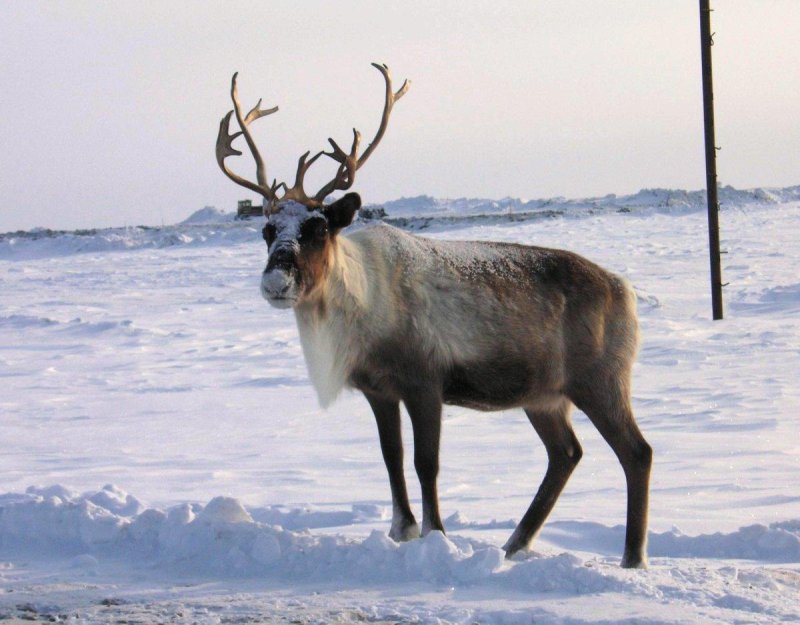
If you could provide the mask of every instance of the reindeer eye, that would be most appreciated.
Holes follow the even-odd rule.
[[[276,234],[276,230],[274,224],[266,224],[262,231],[262,235],[267,245],[271,245],[271,244],[274,239]]]
[[[315,224],[314,233],[314,238],[324,238],[327,234],[328,230],[327,223],[321,220]]]
[[[327,236],[327,222],[323,219],[319,218],[315,218],[304,223],[301,229],[299,239],[301,241],[319,241]]]

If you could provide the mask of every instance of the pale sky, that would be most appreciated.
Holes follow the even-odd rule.
[[[364,134],[364,146],[377,128],[383,102],[383,81],[370,62],[388,63],[398,88],[404,78],[413,80],[409,93],[396,105],[384,142],[357,175],[354,188],[368,204],[422,193],[438,197],[575,197],[634,192],[643,187],[704,188],[698,0],[587,0],[336,2],[261,0],[257,2],[40,2],[0,0],[0,114],[3,142],[0,152],[0,230],[175,223],[206,204],[233,211],[237,199],[257,196],[229,181],[217,167],[213,151],[220,119],[230,108],[230,74],[239,70],[240,95],[246,111],[262,96],[264,106],[280,105],[280,112],[255,122],[255,132],[271,178],[293,182],[298,155],[326,148],[329,135],[348,146],[353,125]],[[800,185],[800,3],[796,0],[712,0],[713,50],[720,182],[740,187]],[[321,161],[307,177],[313,192],[333,175],[334,163]],[[254,179],[253,163],[243,142],[244,156],[228,159],[233,169]]]

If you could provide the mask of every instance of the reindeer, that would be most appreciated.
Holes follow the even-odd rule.
[[[217,164],[232,181],[264,196],[268,258],[261,280],[261,294],[275,308],[293,308],[310,379],[322,406],[327,407],[345,386],[362,391],[374,413],[392,495],[393,513],[389,536],[397,541],[406,541],[435,530],[445,532],[438,508],[437,481],[443,403],[487,411],[521,407],[546,448],[549,464],[537,494],[504,547],[507,558],[527,547],[542,526],[583,453],[570,419],[573,404],[586,414],[617,455],[627,482],[627,525],[622,567],[646,567],[645,553],[651,449],[638,428],[631,409],[631,370],[636,354],[638,333],[634,291],[624,280],[570,251],[495,242],[452,242],[429,240],[381,223],[344,235],[361,205],[360,197],[351,191],[329,205],[323,202],[331,193],[351,189],[356,174],[383,138],[393,106],[410,88],[407,80],[395,93],[387,66],[375,64],[385,82],[385,102],[378,131],[364,153],[358,156],[361,135],[355,128],[349,153],[330,138],[331,151],[299,157],[294,185],[267,181],[265,165],[249,129],[252,122],[279,109],[256,106],[243,116],[237,90],[237,74],[232,75],[231,96],[234,108],[221,120],[216,149]],[[422,530],[410,508],[403,470],[400,401],[405,405],[413,427],[414,465],[422,488]],[[302,187],[307,169],[323,154],[339,164],[335,176],[311,197]],[[242,135],[256,163],[256,183],[231,172],[224,159],[239,154],[232,141]],[[230,134],[231,115],[235,114],[240,130]]]

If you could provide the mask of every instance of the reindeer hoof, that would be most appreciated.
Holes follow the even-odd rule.
[[[625,555],[621,562],[621,567],[631,569],[648,569],[646,558],[639,556],[631,556]]]
[[[524,545],[523,546],[519,546],[513,549],[509,549],[503,548],[506,552],[505,557],[506,560],[518,562],[545,557],[545,555],[541,552],[530,549]]]
[[[506,552],[505,559],[511,559],[514,554],[522,550],[527,548],[527,543],[523,543],[519,538],[518,532],[515,531],[502,547],[502,549]]]
[[[508,543],[502,548],[505,552],[505,559],[509,560],[526,559],[523,557],[519,557],[526,553],[526,549],[522,546],[517,545],[517,546],[510,547]]]
[[[397,542],[406,542],[420,537],[420,529],[415,520],[405,521],[393,522],[389,534],[390,538]]]

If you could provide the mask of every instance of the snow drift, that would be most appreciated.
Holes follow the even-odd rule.
[[[600,592],[611,589],[619,590],[627,584],[592,567],[577,556],[564,554],[505,562],[502,549],[476,540],[433,532],[423,539],[397,544],[382,531],[374,530],[363,540],[338,535],[314,535],[305,530],[287,530],[278,523],[256,522],[254,516],[279,521],[284,517],[299,528],[307,517],[311,526],[320,522],[315,512],[248,511],[237,499],[217,496],[205,505],[185,504],[164,511],[145,507],[136,497],[108,484],[100,491],[78,494],[60,486],[27,489],[27,493],[0,495],[0,549],[16,556],[46,553],[75,558],[85,566],[103,559],[123,559],[183,572],[203,571],[216,577],[271,576],[282,580],[366,583],[410,582],[422,579],[440,584],[468,584],[507,583],[517,588],[538,591]],[[676,531],[650,535],[651,557],[751,559],[772,562],[800,562],[800,519],[771,525],[752,525],[731,533],[688,537]],[[335,524],[345,520],[350,524],[384,518],[380,509],[357,515],[347,512],[329,515],[326,522]],[[611,529],[586,524],[586,535],[611,531],[619,535],[622,528]]]

